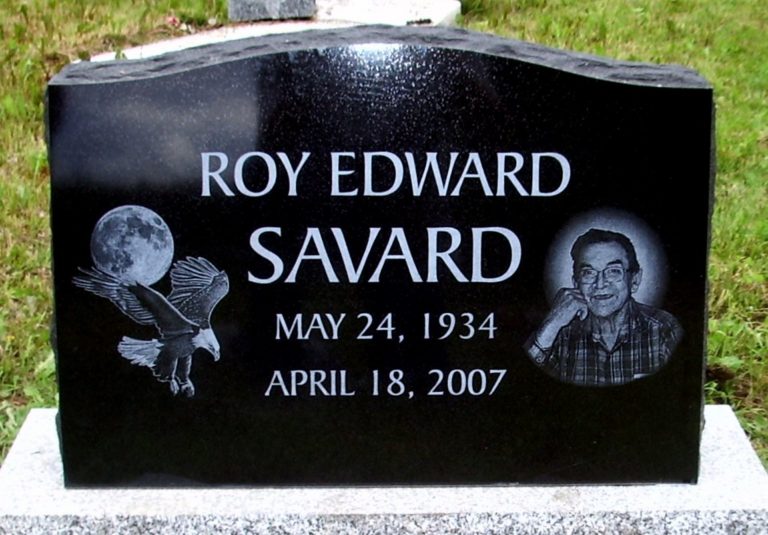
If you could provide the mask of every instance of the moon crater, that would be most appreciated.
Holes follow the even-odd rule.
[[[167,272],[172,262],[174,251],[173,237],[165,221],[155,212],[142,206],[124,205],[113,209],[102,216],[95,226],[91,239],[91,255],[96,268],[110,274],[128,284],[139,283],[149,286],[161,279]]]

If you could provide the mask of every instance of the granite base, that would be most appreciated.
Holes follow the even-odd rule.
[[[56,409],[32,409],[0,472],[0,533],[46,534],[51,533],[146,533],[175,534],[220,532],[249,533],[516,533],[558,534],[565,533],[768,533],[768,477],[729,406],[707,406],[702,440],[700,481],[697,485],[669,484],[635,486],[527,486],[308,488],[145,489],[65,490],[55,427]]]

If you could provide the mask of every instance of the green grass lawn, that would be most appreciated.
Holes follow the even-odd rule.
[[[763,0],[465,0],[462,24],[468,28],[575,50],[630,60],[681,64],[695,68],[714,84],[717,104],[718,173],[710,271],[709,378],[706,390],[707,401],[732,404],[764,461],[768,460],[768,140],[768,11]],[[52,306],[48,212],[49,182],[43,127],[45,81],[71,60],[224,23],[226,7],[225,0],[106,1],[78,0],[0,0],[0,54],[4,63],[0,76],[0,304],[0,457],[4,456],[29,408],[56,405],[55,367],[48,340]]]

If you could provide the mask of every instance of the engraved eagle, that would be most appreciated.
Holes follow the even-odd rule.
[[[151,368],[158,381],[168,383],[174,396],[180,392],[189,397],[194,396],[195,389],[190,377],[193,353],[198,349],[207,350],[217,362],[220,357],[220,345],[210,325],[210,319],[213,309],[229,290],[229,281],[225,272],[219,270],[205,258],[188,258],[175,262],[170,272],[172,289],[167,298],[157,291],[139,282],[126,282],[97,268],[79,270],[84,274],[73,279],[75,285],[96,295],[108,299],[126,315],[138,323],[144,325],[155,325],[160,335],[159,339],[141,340],[124,336],[117,346],[119,353],[133,364]]]

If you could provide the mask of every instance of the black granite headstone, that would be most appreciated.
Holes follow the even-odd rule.
[[[695,482],[701,422],[708,238],[713,177],[713,90],[690,69],[611,61],[458,30],[374,27],[267,37],[195,49],[147,60],[73,64],[53,79],[47,91],[61,439],[67,485],[209,485]]]

